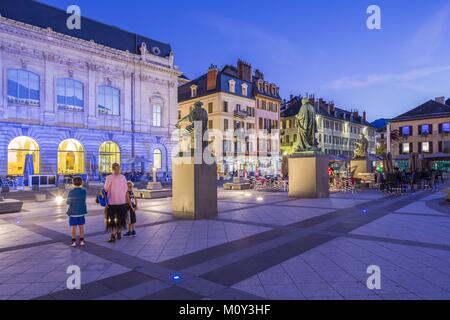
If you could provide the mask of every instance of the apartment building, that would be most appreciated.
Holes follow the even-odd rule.
[[[389,124],[387,129],[389,150],[400,167],[406,167],[409,159],[412,153],[416,153],[420,154],[434,164],[436,168],[444,169],[450,171],[450,98],[446,102],[444,97],[439,97],[434,100],[430,100],[418,106],[407,112],[392,119]],[[396,135],[395,140],[392,134]]]
[[[355,142],[359,140],[362,133],[369,140],[369,153],[375,153],[375,130],[367,120],[365,111],[361,114],[357,111],[347,111],[343,109],[335,107],[334,102],[327,102],[322,99],[317,99],[311,95],[311,103],[315,108],[318,133],[317,134],[318,146],[321,151],[330,155],[351,157],[355,148]],[[295,116],[300,112],[302,96],[291,97],[291,98],[282,105],[281,118],[281,149],[284,155],[292,154],[296,146],[298,137]]]

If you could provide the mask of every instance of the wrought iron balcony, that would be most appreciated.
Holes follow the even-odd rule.
[[[242,110],[235,110],[234,112],[234,116],[241,118],[247,118],[249,116],[247,112],[248,111]]]

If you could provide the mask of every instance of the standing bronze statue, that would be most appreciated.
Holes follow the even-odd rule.
[[[182,147],[190,144],[192,153],[196,149],[200,147],[202,151],[208,144],[208,138],[207,134],[208,126],[208,113],[203,107],[203,102],[196,102],[193,108],[189,114],[179,120],[175,126],[180,130],[182,123],[188,122],[188,125],[184,129],[189,133],[188,137],[182,134],[180,138]],[[202,141],[200,142],[197,147],[197,141]],[[189,150],[181,150],[181,152],[187,151]]]
[[[317,130],[316,117],[316,113],[314,108],[311,104],[309,98],[302,98],[302,105],[299,112],[295,117],[296,125],[298,132],[298,142],[296,147],[295,152],[316,151],[318,150],[316,136]]]
[[[183,122],[189,121],[191,123],[184,129],[186,130],[190,133],[194,132],[195,126],[195,122],[199,122],[201,123],[201,127],[202,133],[203,135],[205,133],[208,127],[208,115],[207,111],[203,108],[203,103],[201,102],[196,102],[193,108],[188,115],[187,115],[178,121],[176,125],[177,128],[180,129]]]
[[[368,140],[363,133],[361,133],[360,138],[360,140],[355,142],[354,159],[363,158],[367,157],[369,144]]]

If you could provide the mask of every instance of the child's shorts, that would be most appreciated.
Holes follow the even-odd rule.
[[[84,225],[85,223],[85,217],[83,216],[81,217],[70,217],[69,220],[69,225],[71,226],[75,226]]]

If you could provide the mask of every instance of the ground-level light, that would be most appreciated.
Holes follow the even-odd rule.
[[[171,278],[174,283],[178,283],[181,282],[182,279],[181,274],[175,273],[177,274],[173,274]]]
[[[55,199],[56,204],[59,205],[63,204],[64,200],[65,199],[61,196],[56,196]]]

